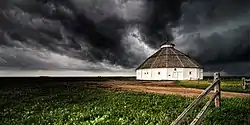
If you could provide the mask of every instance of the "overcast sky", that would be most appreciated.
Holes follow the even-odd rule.
[[[130,74],[134,75],[134,69],[148,57],[156,51],[165,40],[172,39],[176,45],[176,48],[191,56],[204,66],[206,72],[210,72],[221,71],[225,74],[234,75],[250,75],[250,0],[154,0],[53,0],[0,0],[0,76],[8,75],[39,74],[56,74],[60,76],[62,69],[66,75],[79,74],[93,75],[114,74],[126,75]]]

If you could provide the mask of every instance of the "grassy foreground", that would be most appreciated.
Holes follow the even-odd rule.
[[[0,125],[29,125],[33,124],[46,125],[50,124],[61,125],[65,124],[72,125],[104,124],[132,124],[141,125],[146,124],[153,125],[157,124],[162,125],[170,124],[188,105],[192,102],[193,98],[189,98],[172,95],[162,95],[128,92],[112,90],[104,88],[88,87],[71,87],[62,85],[50,86],[27,87],[15,88],[16,87],[6,88],[0,88],[0,108],[1,106],[0,115]],[[223,99],[222,106],[219,110],[211,106],[202,124],[230,125],[235,124],[250,124],[250,99]],[[194,116],[198,113],[202,106],[198,106],[195,111],[185,121],[190,122]]]
[[[241,85],[241,80],[236,80],[230,79],[232,80],[222,80],[221,83],[221,90],[224,91],[235,92],[250,93],[250,87],[246,88],[248,89],[243,89]],[[212,82],[213,84],[213,80],[201,80],[199,81],[177,81],[177,84],[184,87],[191,88],[195,88],[204,89],[208,87]]]

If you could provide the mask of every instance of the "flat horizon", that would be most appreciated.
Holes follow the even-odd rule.
[[[134,68],[129,70],[110,71],[86,71],[68,70],[23,70],[25,71],[19,70],[4,70],[0,71],[0,77],[39,77],[43,76],[54,77],[136,77]],[[228,74],[224,72],[221,72],[221,76],[245,76],[247,75],[242,75]],[[205,77],[208,76],[213,76],[213,72],[204,72],[203,76]]]

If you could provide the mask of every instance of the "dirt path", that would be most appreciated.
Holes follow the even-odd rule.
[[[102,85],[102,86],[106,86],[118,89],[134,91],[139,92],[144,92],[162,94],[172,94],[184,96],[195,97],[193,96],[197,97],[197,96],[202,93],[203,89],[187,88],[182,87],[177,85],[170,81],[158,82],[154,82],[136,81],[109,81],[105,82],[98,83]],[[228,98],[233,97],[250,98],[250,94],[246,93],[227,92],[223,92],[222,90],[222,97],[226,97]],[[211,90],[210,95],[213,93]]]

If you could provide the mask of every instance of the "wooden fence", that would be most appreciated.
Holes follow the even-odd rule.
[[[201,93],[186,109],[178,116],[176,120],[171,123],[171,125],[180,125],[185,118],[192,110],[192,109],[200,103],[202,99],[204,99],[207,94],[214,88],[214,92],[215,92],[211,97],[210,99],[201,110],[196,117],[191,123],[190,125],[195,125],[200,124],[203,118],[206,111],[211,103],[212,102],[214,101],[215,103],[215,107],[220,107],[221,103],[221,99],[220,84],[220,75],[217,71],[215,74],[214,72],[214,82]]]
[[[243,89],[246,89],[249,85],[250,87],[250,79],[248,79],[242,78],[242,85]]]

